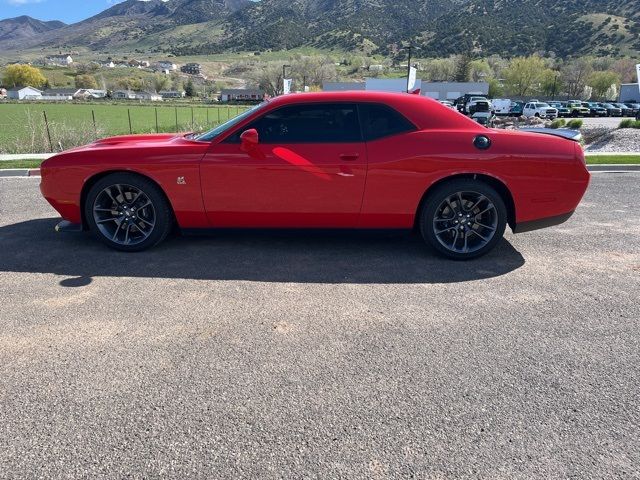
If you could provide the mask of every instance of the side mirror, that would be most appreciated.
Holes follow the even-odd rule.
[[[243,132],[240,136],[242,150],[246,151],[253,148],[258,145],[259,141],[258,133],[256,129],[248,129]]]

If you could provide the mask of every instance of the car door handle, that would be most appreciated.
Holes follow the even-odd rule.
[[[353,161],[358,159],[359,158],[359,154],[357,153],[344,153],[339,155],[340,159],[341,159],[345,161]]]

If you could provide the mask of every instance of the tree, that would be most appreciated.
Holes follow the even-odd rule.
[[[578,98],[584,95],[587,79],[592,71],[592,67],[590,63],[587,59],[579,58],[564,64],[561,69],[561,77],[567,93],[571,98]]]
[[[185,93],[187,97],[194,97],[196,94],[195,88],[193,83],[191,79],[189,79],[187,83],[184,88],[185,88]]]
[[[485,81],[492,76],[492,72],[490,67],[486,60],[474,60],[470,62],[469,67],[470,80],[475,81],[473,82]]]
[[[501,97],[504,93],[504,87],[498,79],[494,78],[490,78],[487,80],[489,85],[488,92],[489,97],[493,98],[497,98]]]
[[[552,69],[545,69],[541,75],[540,88],[540,92],[546,96],[550,96],[554,97],[561,91],[562,85],[559,72]]]
[[[472,62],[470,53],[464,53],[459,56],[456,66],[455,80],[458,82],[465,82],[469,81],[471,70]]]
[[[617,72],[611,71],[598,71],[592,73],[588,78],[587,83],[593,90],[593,96],[600,99],[606,97],[607,91],[613,86],[617,86],[621,80]]]
[[[44,86],[46,84],[47,80],[42,74],[40,70],[34,67],[27,65],[17,65],[7,65],[3,79],[4,85],[11,88],[19,86],[31,86],[36,88]]]
[[[98,84],[94,76],[87,74],[82,75],[77,75],[75,79],[75,84],[76,88],[96,89],[98,88]]]
[[[166,75],[160,74],[156,74],[153,79],[153,86],[156,92],[161,92],[159,91],[167,90],[171,84],[171,79]]]
[[[547,69],[544,60],[536,54],[528,57],[517,57],[512,60],[509,66],[503,72],[506,86],[511,93],[518,96],[524,96],[538,88],[543,78],[543,74]]]
[[[256,84],[266,93],[271,96],[276,96],[282,94],[282,63],[276,62],[269,62],[261,68],[254,70],[251,75],[252,82]]]

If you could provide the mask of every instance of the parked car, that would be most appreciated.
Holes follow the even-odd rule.
[[[479,98],[486,99],[486,96],[481,94],[466,94],[460,97],[458,97],[454,102],[454,104],[460,113],[468,114],[467,103],[473,98]]]
[[[510,99],[493,99],[492,102],[494,113],[497,116],[506,116],[510,115],[513,103]]]
[[[626,102],[625,105],[632,109],[633,115],[634,116],[636,116],[640,110],[640,105],[639,103],[631,102]]]
[[[511,116],[518,117],[522,116],[525,103],[526,102],[518,101],[513,101],[510,110],[509,115]]]
[[[583,106],[589,109],[589,115],[592,117],[603,117],[607,116],[607,110],[601,106],[596,102],[583,102]]]
[[[184,231],[215,228],[388,228],[412,230],[416,225],[426,243],[448,258],[470,259],[490,252],[501,240],[507,223],[517,233],[564,222],[570,217],[586,191],[590,179],[580,144],[549,128],[537,133],[488,129],[427,97],[363,91],[359,92],[329,92],[283,95],[258,105],[205,133],[132,135],[108,138],[58,154],[41,163],[41,189],[43,196],[63,217],[56,230],[88,230],[109,247],[124,251],[141,251],[160,243],[175,226]]]
[[[479,111],[475,112],[471,115],[471,119],[482,125],[489,127],[493,126],[493,122],[494,116],[491,111]]]
[[[568,101],[566,105],[569,111],[569,115],[572,117],[588,116],[590,113],[589,107],[584,107],[581,101]]]
[[[558,111],[558,117],[561,118],[569,117],[570,115],[570,111],[567,107],[565,103],[558,101],[549,101],[551,102],[547,102],[550,106],[557,109]]]
[[[438,102],[445,106],[446,106],[449,108],[456,109],[456,108],[453,103],[453,102],[446,100],[442,100]]]
[[[493,110],[492,102],[485,97],[471,97],[466,106],[466,112],[471,116],[478,112],[492,112]]]
[[[611,104],[619,108],[620,108],[622,116],[626,116],[633,117],[635,114],[632,108],[623,103],[613,103]]]
[[[612,117],[619,116],[617,117],[622,116],[622,110],[618,107],[610,103],[603,103],[599,102],[599,105],[604,108],[607,112],[607,116]]]
[[[553,119],[557,118],[558,114],[558,110],[556,108],[550,107],[547,103],[535,101],[527,103],[524,107],[523,112],[524,117],[537,117],[547,119]]]

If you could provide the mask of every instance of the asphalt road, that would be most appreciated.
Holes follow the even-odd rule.
[[[640,478],[640,214],[640,174],[597,174],[575,217],[560,227],[506,238],[492,255],[466,264],[437,259],[414,237],[254,234],[228,234],[210,238],[174,238],[152,251],[134,255],[110,251],[86,235],[54,234],[54,211],[39,197],[37,178],[0,178],[0,478],[489,478]]]

